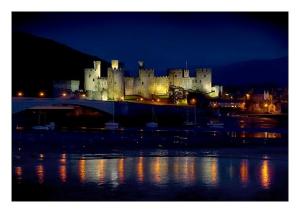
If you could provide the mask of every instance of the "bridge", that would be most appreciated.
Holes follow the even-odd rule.
[[[95,100],[79,99],[57,98],[35,98],[17,97],[13,97],[12,100],[12,113],[17,113],[27,109],[33,109],[49,107],[56,108],[54,107],[59,108],[58,106],[62,106],[71,105],[87,107],[91,108],[111,114],[113,114],[113,106],[114,102],[112,101],[101,101]]]

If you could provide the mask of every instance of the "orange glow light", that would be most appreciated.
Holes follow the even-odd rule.
[[[263,188],[268,189],[270,187],[271,181],[271,174],[269,162],[268,160],[264,160],[261,166],[260,171],[261,174],[260,175],[261,184]]]
[[[44,92],[40,92],[39,95],[40,97],[44,97],[45,95],[45,93]]]
[[[86,179],[86,167],[85,163],[86,163],[85,159],[80,159],[78,162],[78,171],[79,179],[81,183],[84,183]]]
[[[241,181],[243,184],[247,184],[248,182],[249,177],[248,172],[248,161],[246,160],[242,160],[240,167],[240,175]]]
[[[38,180],[39,184],[43,184],[44,182],[44,166],[40,164],[41,165],[36,166],[36,173]]]
[[[106,160],[104,159],[99,159],[98,162],[98,173],[99,181],[102,185],[105,181],[105,176]]]
[[[125,164],[123,157],[122,159],[119,159],[118,162],[118,169],[119,179],[121,184],[123,183],[125,179],[125,173],[124,175],[125,168],[124,170]]]
[[[213,159],[210,166],[211,172],[210,170],[211,174],[211,182],[214,186],[218,181],[218,167],[217,162],[214,158],[214,161]]]
[[[22,173],[22,167],[18,166],[16,167],[15,168],[15,173],[17,177],[18,177],[22,176],[23,171]]]
[[[18,92],[17,95],[18,97],[22,97],[23,96],[23,92]]]
[[[143,157],[139,157],[138,159],[137,168],[137,175],[139,182],[143,182],[144,180],[144,170],[143,161]]]
[[[196,104],[196,99],[194,98],[192,99],[191,100],[191,104]]]
[[[59,177],[62,183],[65,183],[67,180],[67,170],[66,165],[61,165],[59,168]]]
[[[67,93],[63,92],[62,95],[64,97],[68,96],[67,95]]]

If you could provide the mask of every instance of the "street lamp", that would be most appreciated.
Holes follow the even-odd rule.
[[[42,97],[46,96],[45,95],[45,94],[42,90],[40,93],[39,91],[39,96]]]
[[[23,96],[23,92],[19,91],[17,94],[18,97],[22,97]]]
[[[190,104],[194,104],[192,105],[196,104],[196,99],[194,98],[192,98],[190,102],[192,103]]]
[[[250,98],[250,94],[247,93],[246,95],[246,99],[249,100]]]

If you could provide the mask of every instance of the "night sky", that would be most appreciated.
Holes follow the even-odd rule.
[[[119,59],[125,64],[126,70],[137,71],[137,60],[144,60],[147,67],[154,67],[159,74],[172,67],[184,67],[187,59],[189,67],[198,66],[220,66],[243,61],[262,59],[271,59],[288,56],[288,13],[241,13],[218,13],[200,12],[194,13],[190,12],[170,13],[112,13],[108,12],[92,13],[73,13],[69,12],[59,13],[30,13],[13,13],[12,30],[30,33],[34,35],[50,39],[69,46],[82,52],[97,56],[106,60]]]

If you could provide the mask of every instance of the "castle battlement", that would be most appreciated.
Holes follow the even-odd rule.
[[[211,68],[196,68],[196,77],[190,77],[188,69],[177,68],[168,70],[168,76],[155,76],[155,72],[153,68],[145,68],[143,60],[138,62],[139,67],[138,71],[140,75],[138,77],[124,76],[124,72],[120,65],[119,60],[112,60],[107,72],[109,76],[105,77],[101,77],[101,61],[94,61],[94,68],[84,68],[85,75],[85,79],[84,83],[85,89],[90,96],[89,99],[104,100],[110,99],[113,100],[123,100],[125,95],[138,95],[146,98],[150,98],[154,95],[168,95],[170,85],[171,86],[176,86],[184,88],[186,90],[199,90],[208,94],[215,94],[222,90],[221,87],[212,87],[211,76]],[[213,88],[216,92],[212,91]]]

